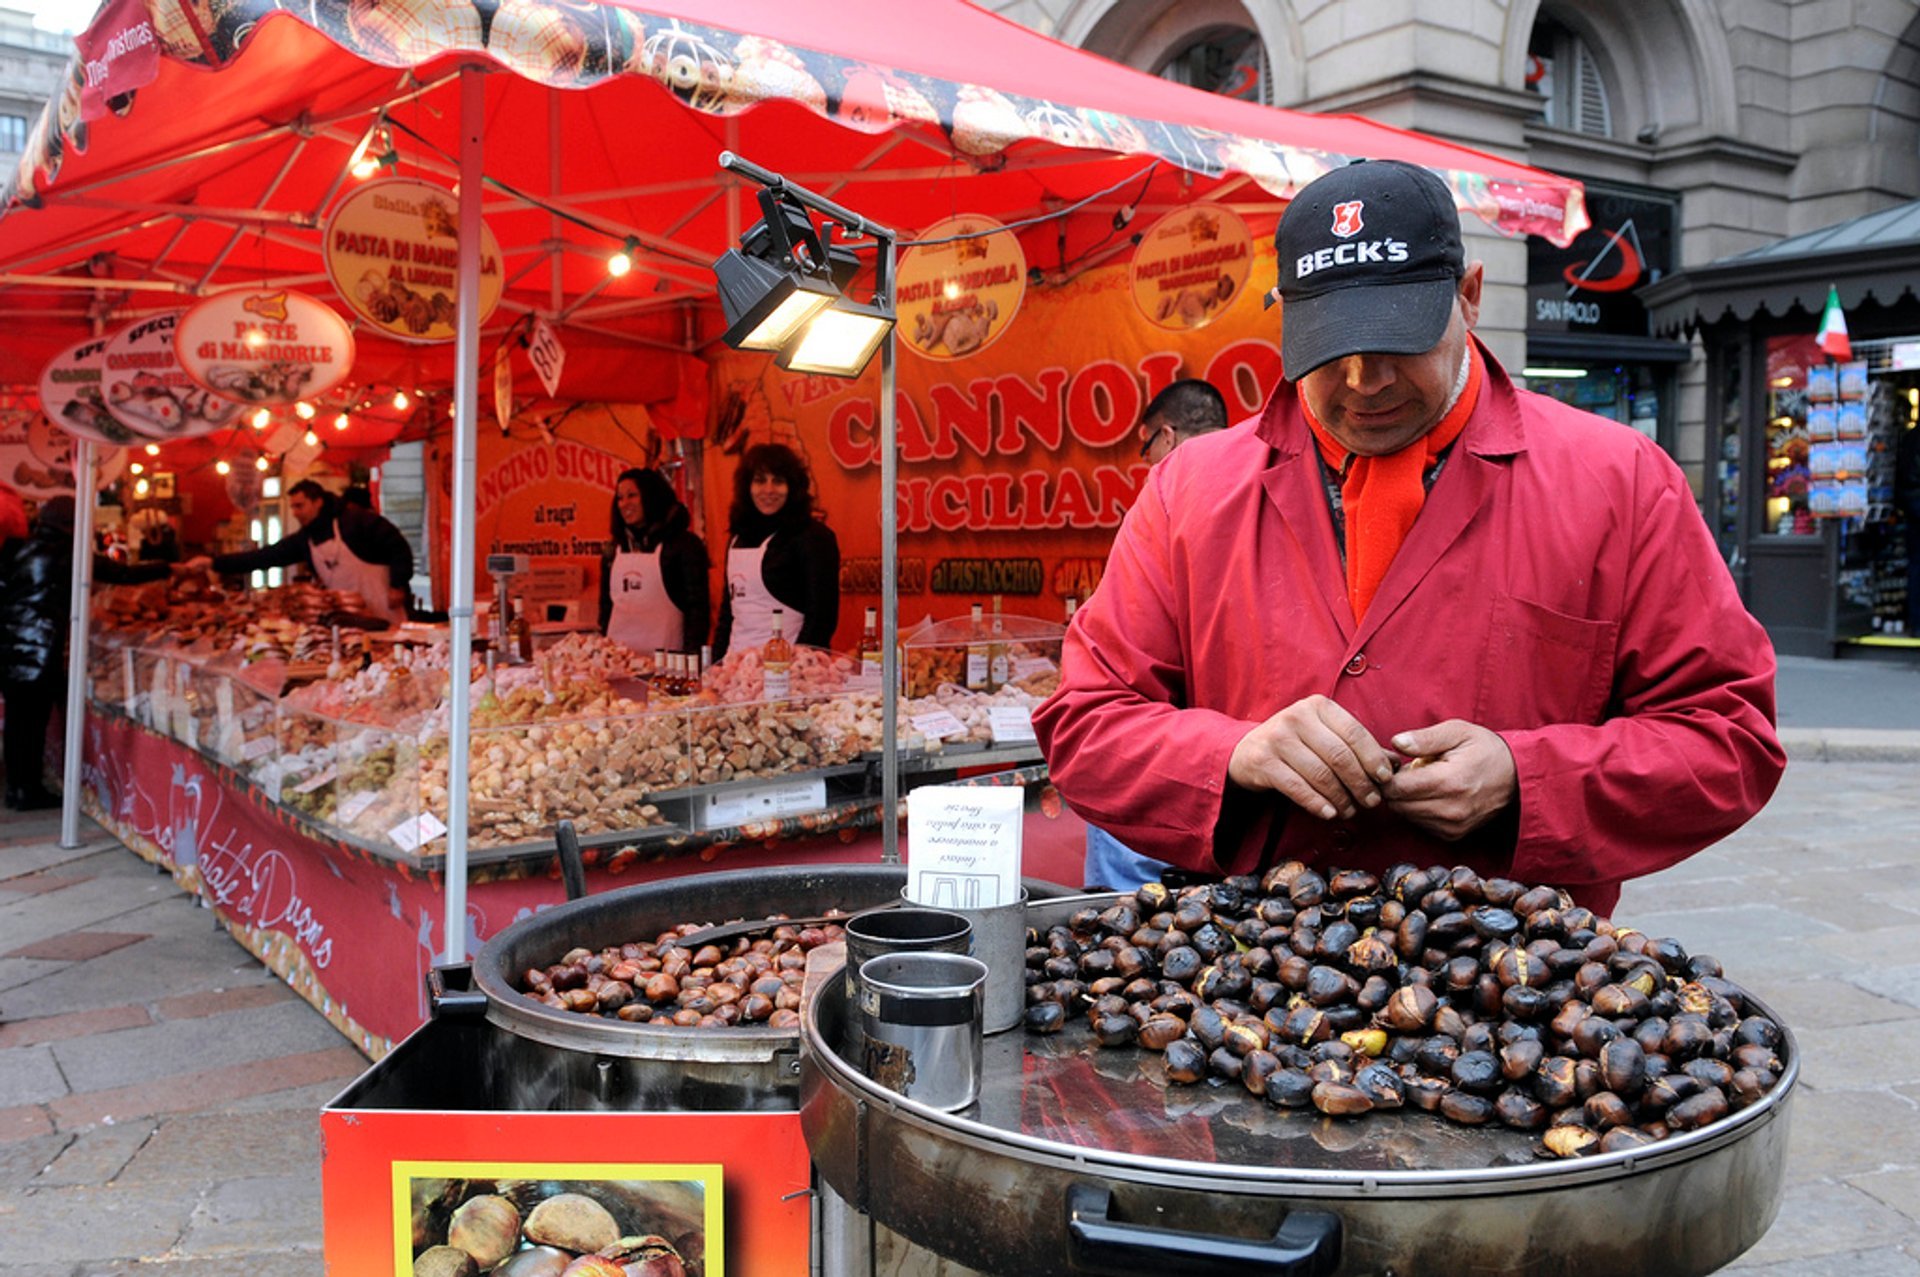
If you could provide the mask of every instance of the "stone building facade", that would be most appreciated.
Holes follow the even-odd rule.
[[[1714,469],[1705,424],[1705,363],[1696,347],[1652,338],[1624,283],[1620,295],[1575,305],[1559,280],[1597,270],[1603,278],[1647,283],[1672,270],[1699,265],[1920,196],[1920,4],[1912,0],[1613,0],[1603,5],[1551,0],[1468,0],[1442,5],[1402,0],[982,0],[1012,20],[1137,69],[1298,111],[1354,113],[1513,158],[1587,181],[1599,239],[1571,261],[1469,225],[1470,251],[1487,261],[1489,286],[1481,333],[1510,369],[1539,368],[1530,384],[1626,420],[1659,438],[1703,491]]]
[[[59,91],[67,60],[73,54],[72,37],[36,29],[31,13],[0,7],[0,171],[9,171],[18,161],[30,130],[48,99]]]

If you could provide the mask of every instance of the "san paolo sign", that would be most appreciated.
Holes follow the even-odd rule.
[[[1589,184],[1587,200],[1593,224],[1563,249],[1538,236],[1528,238],[1528,332],[1648,336],[1648,314],[1634,291],[1658,280],[1674,267],[1677,201],[1644,194],[1615,191]]]
[[[325,393],[349,376],[355,355],[352,333],[346,321],[327,305],[305,294],[285,289],[268,291],[239,289],[210,296],[182,315],[174,339],[181,367],[195,383],[217,394],[249,404],[288,404]]]

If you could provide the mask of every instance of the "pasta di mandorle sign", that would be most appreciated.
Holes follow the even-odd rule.
[[[240,289],[210,296],[188,310],[181,318],[174,339],[181,367],[195,383],[219,395],[251,404],[286,404],[324,393],[344,380],[352,369],[355,351],[351,329],[333,309],[306,294],[284,289],[271,291]]]

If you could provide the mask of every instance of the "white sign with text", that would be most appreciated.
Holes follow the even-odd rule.
[[[932,786],[917,788],[908,794],[908,900],[927,907],[970,909],[986,908],[1017,901],[1021,883],[1024,792],[1019,786]]]

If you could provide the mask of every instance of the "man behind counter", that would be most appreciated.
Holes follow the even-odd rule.
[[[371,614],[398,624],[407,620],[406,604],[414,563],[411,547],[395,525],[367,509],[345,505],[312,478],[297,482],[288,491],[288,509],[301,528],[266,547],[191,561],[187,566],[200,571],[208,566],[221,575],[245,573],[277,566],[310,565],[323,588],[358,594]]]
[[[1419,167],[1375,160],[1345,167],[1310,183],[1287,208],[1277,232],[1284,378],[1255,424],[1194,440],[1154,469],[1119,533],[1100,586],[1067,633],[1061,688],[1034,713],[1037,734],[1063,796],[1137,851],[1195,869],[1246,872],[1287,857],[1377,870],[1397,861],[1456,864],[1568,889],[1588,908],[1610,911],[1623,880],[1665,868],[1731,832],[1765,805],[1785,765],[1773,725],[1773,650],[1742,605],[1677,466],[1643,435],[1517,388],[1471,332],[1479,313],[1484,268],[1464,260],[1457,213],[1445,184]]]

